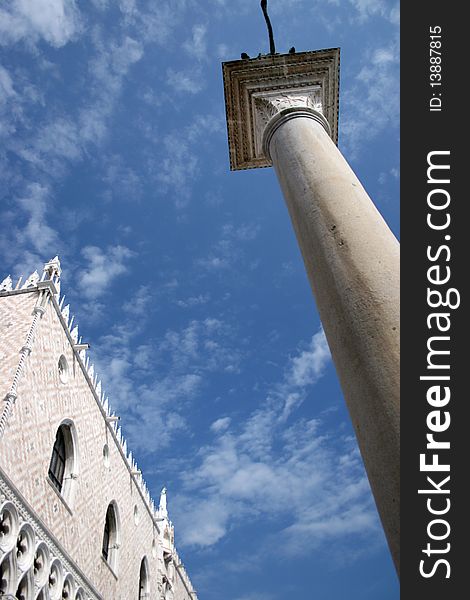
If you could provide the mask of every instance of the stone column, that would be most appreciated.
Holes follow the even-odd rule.
[[[264,133],[265,153],[271,158],[280,182],[300,247],[309,279],[354,427],[371,486],[397,570],[399,566],[399,312],[399,244],[370,199],[363,187],[327,133],[319,115],[305,113],[305,109],[299,108],[273,118]]]
[[[354,427],[373,493],[395,564],[399,568],[399,244],[336,146],[339,66],[339,49],[333,49],[292,56],[283,55],[223,64],[231,164],[233,170],[273,165],[279,179],[301,250],[308,275]]]

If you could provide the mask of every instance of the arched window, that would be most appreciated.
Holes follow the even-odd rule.
[[[150,597],[149,580],[147,559],[144,557],[141,562],[140,568],[139,583],[139,593],[138,600],[148,600]]]
[[[113,516],[112,515],[111,506],[109,506],[106,515],[104,530],[102,546],[102,552],[103,556],[107,561],[109,556],[110,536],[110,532],[112,525],[112,520]]]
[[[119,521],[116,507],[114,501],[108,505],[105,520],[102,545],[102,553],[103,557],[114,571],[116,570],[117,562],[117,552],[119,548]]]
[[[59,492],[61,492],[63,484],[65,470],[66,454],[64,431],[64,427],[62,425],[57,431],[48,473],[52,482]]]
[[[48,473],[50,481],[56,489],[70,505],[73,499],[74,483],[78,475],[78,468],[77,437],[75,427],[71,421],[66,421],[61,424],[57,430],[52,452]]]
[[[15,560],[14,553],[10,552],[7,556],[2,558],[2,562],[0,564],[0,597],[7,596],[15,591],[16,586],[16,582],[17,566]]]

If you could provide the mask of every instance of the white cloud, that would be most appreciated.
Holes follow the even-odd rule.
[[[18,119],[21,117],[21,100],[14,88],[12,77],[7,69],[0,65],[0,139],[8,140],[9,136],[15,133]],[[2,177],[4,184],[6,178]]]
[[[219,499],[212,499],[208,498],[203,502],[194,503],[192,510],[178,516],[178,528],[179,532],[184,531],[183,537],[181,537],[183,544],[191,545],[210,546],[218,542],[226,533],[227,523],[229,519],[231,507]],[[193,526],[197,522],[197,527]]]
[[[192,35],[191,39],[187,40],[183,43],[183,48],[191,57],[195,57],[196,59],[201,60],[205,58],[207,53],[206,39],[207,29],[205,25],[199,24],[193,26],[192,31]]]
[[[185,308],[191,308],[202,305],[206,304],[210,299],[210,295],[206,293],[207,294],[200,294],[197,296],[192,296],[184,300],[177,300],[176,303],[178,307]]]
[[[223,432],[229,427],[231,422],[231,418],[229,417],[224,417],[218,419],[212,423],[210,427],[211,431],[215,433],[219,433]]]
[[[289,372],[287,378],[288,383],[294,386],[301,387],[313,384],[322,374],[326,365],[331,358],[330,352],[323,329],[322,329],[313,336],[308,349],[303,351],[298,355],[292,358]]]
[[[131,14],[132,15],[136,13],[137,12],[136,1],[137,0],[119,0],[119,7],[121,11],[122,12],[127,15]]]
[[[124,303],[123,308],[126,312],[132,315],[138,316],[142,316],[148,313],[149,308],[149,304],[151,303],[153,296],[149,285],[141,285],[128,301]]]
[[[136,40],[128,36],[125,36],[122,44],[112,46],[112,51],[110,55],[112,68],[115,73],[122,76],[126,75],[130,66],[139,61],[142,57],[144,53],[142,44]]]
[[[79,275],[79,281],[84,297],[91,299],[95,299],[104,294],[115,278],[125,273],[128,268],[127,264],[128,260],[135,256],[135,253],[126,247],[118,245],[118,246],[109,246],[105,252],[101,248],[94,246],[87,246],[82,249],[82,254],[84,258],[83,268]]]
[[[181,473],[183,492],[171,502],[177,515],[180,535],[184,544],[199,546],[213,546],[232,528],[248,519],[275,519],[282,524],[273,533],[273,537],[281,535],[289,552],[304,552],[306,548],[319,547],[327,540],[337,539],[350,534],[365,536],[377,531],[377,519],[373,511],[368,485],[354,440],[336,433],[334,439],[326,432],[322,432],[323,425],[319,419],[296,419],[287,428],[282,416],[285,411],[285,392],[296,388],[301,395],[321,377],[329,357],[322,329],[313,336],[307,350],[301,350],[288,361],[283,379],[268,392],[265,402],[242,423],[234,424],[229,417],[222,417],[212,422],[211,429],[217,436],[214,442],[201,449],[193,464]],[[194,510],[187,511],[189,497]],[[194,528],[194,522],[201,523],[201,527]]]
[[[206,258],[197,259],[196,264],[206,271],[217,271],[223,269],[229,268],[229,261],[225,258],[215,256],[211,256]]]
[[[199,454],[200,463],[181,473],[184,492],[171,503],[177,515],[180,535],[184,544],[206,547],[213,545],[226,535],[228,530],[248,520],[276,519],[279,524],[272,537],[283,536],[285,552],[293,554],[320,547],[331,540],[344,538],[350,535],[367,536],[377,532],[377,518],[373,510],[367,481],[357,451],[348,440],[337,435],[334,443],[326,436],[320,434],[320,424],[316,421],[300,421],[283,431],[276,427],[274,410],[270,419],[270,429],[263,432],[263,445],[269,449],[261,459],[253,451],[261,440],[253,440],[252,436],[259,436],[261,430],[249,427],[251,419],[242,429],[243,435],[236,436],[228,432],[221,432],[215,443],[202,449]],[[187,511],[189,497],[194,510]],[[195,528],[194,522],[201,523],[201,527]],[[270,446],[275,437],[277,446]]]
[[[198,94],[204,87],[204,83],[201,78],[201,73],[199,69],[178,71],[170,68],[167,71],[167,83],[176,93],[183,93]]]
[[[82,20],[75,0],[9,0],[0,10],[0,44],[4,45],[22,40],[29,44],[34,43],[42,39],[55,47],[59,47],[76,38],[82,29]]]
[[[308,388],[317,382],[319,378],[323,376],[325,369],[331,358],[330,352],[323,329],[321,327],[318,332],[314,334],[310,343],[306,350],[299,350],[296,356],[291,358],[285,371],[283,380],[276,386],[272,389],[271,396],[283,403],[283,409],[279,417],[280,422],[287,420],[290,414],[303,403],[306,397],[306,393]]]

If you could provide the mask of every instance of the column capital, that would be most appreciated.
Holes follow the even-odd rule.
[[[276,92],[253,94],[253,118],[255,151],[257,156],[264,155],[267,160],[271,161],[269,150],[270,141],[276,129],[289,119],[301,117],[312,119],[321,124],[331,137],[331,128],[323,113],[321,94],[319,86],[298,90],[284,90],[280,93]]]
[[[337,143],[339,87],[339,48],[301,53],[267,55],[256,58],[223,63],[224,85],[231,170],[235,170],[271,166],[271,160],[267,151],[270,136],[285,120],[301,116],[317,120]]]

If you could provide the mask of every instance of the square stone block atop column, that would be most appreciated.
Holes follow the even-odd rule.
[[[288,54],[265,55],[257,58],[222,63],[223,73],[230,161],[230,170],[238,170],[271,166],[271,161],[265,156],[262,146],[262,135],[267,119],[270,115],[266,107],[288,102],[292,105],[307,106],[323,114],[329,124],[332,138],[337,144],[338,128],[339,79],[340,48]]]

